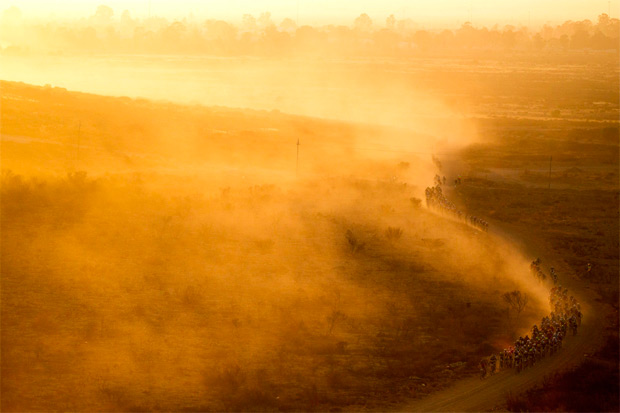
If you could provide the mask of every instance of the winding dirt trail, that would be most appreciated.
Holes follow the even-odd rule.
[[[525,252],[528,256],[541,258],[545,266],[554,265],[560,275],[559,283],[568,289],[570,294],[574,295],[581,304],[584,316],[577,336],[572,336],[570,332],[564,341],[562,349],[554,355],[539,361],[536,365],[517,374],[514,369],[503,371],[482,380],[478,376],[458,381],[451,386],[418,400],[413,401],[402,407],[402,411],[490,411],[504,403],[508,394],[518,394],[543,381],[545,376],[553,372],[565,370],[582,362],[600,346],[604,337],[605,317],[607,313],[605,306],[597,300],[597,295],[591,286],[577,278],[558,254],[540,240],[534,229],[490,221],[489,242],[498,241],[508,241],[515,249]]]

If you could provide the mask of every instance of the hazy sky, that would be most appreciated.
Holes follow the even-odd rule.
[[[334,23],[349,24],[360,14],[365,12],[378,24],[383,25],[387,16],[393,13],[397,19],[410,18],[423,26],[454,26],[471,19],[475,25],[509,24],[538,25],[546,22],[557,23],[570,20],[596,19],[599,14],[606,13],[610,8],[612,17],[618,17],[620,0],[380,0],[176,0],[57,0],[4,0],[2,4],[2,10],[12,5],[19,7],[25,16],[46,17],[53,13],[57,17],[79,17],[92,15],[99,4],[109,5],[118,17],[126,8],[135,17],[145,17],[149,14],[175,18],[193,15],[200,18],[219,18],[237,22],[245,12],[256,15],[265,11],[271,12],[274,21],[278,22],[285,17],[298,18],[300,24]]]

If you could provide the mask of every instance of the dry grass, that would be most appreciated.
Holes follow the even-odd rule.
[[[486,123],[490,130],[495,132],[492,142],[465,151],[463,155],[470,173],[464,184],[456,188],[454,193],[473,213],[490,217],[496,221],[520,229],[525,228],[541,242],[551,247],[570,266],[572,273],[589,282],[599,293],[599,300],[609,305],[609,314],[596,314],[606,319],[608,342],[595,356],[569,372],[561,372],[547,378],[544,384],[523,394],[508,397],[507,406],[510,411],[618,411],[618,309],[619,243],[618,125],[607,126],[570,122],[536,122],[520,120],[503,128],[499,121]],[[539,153],[553,153],[554,167],[550,180],[548,171],[549,159]],[[592,263],[592,271],[587,271],[587,263]],[[568,274],[560,274],[560,282]]]
[[[3,410],[62,408],[80,410],[184,410],[322,409],[331,406],[362,406],[427,392],[432,386],[473,370],[478,359],[509,334],[495,289],[515,285],[501,280],[491,288],[466,282],[467,275],[451,262],[435,263],[432,258],[449,250],[450,244],[429,249],[420,236],[401,236],[398,244],[388,243],[383,234],[386,218],[370,219],[385,201],[365,205],[366,211],[321,217],[295,203],[295,194],[257,197],[256,192],[233,188],[226,195],[171,197],[120,177],[93,179],[72,175],[60,180],[42,181],[6,174],[2,183],[3,345]],[[405,220],[389,217],[390,221],[412,228],[430,227],[427,236],[436,237],[438,219],[420,211]],[[412,213],[408,195],[393,187],[395,208]],[[352,249],[345,228],[353,228],[363,249]],[[370,199],[375,191],[391,191],[379,185],[360,192],[359,196]],[[257,218],[240,226],[234,223],[247,214]],[[351,183],[342,181],[340,191],[349,190]],[[366,400],[369,386],[377,396]],[[463,231],[449,225],[440,231]],[[456,370],[445,366],[462,361]],[[80,398],[72,397],[78,387]]]
[[[129,167],[123,154],[137,150],[153,132],[115,126],[129,121],[111,109],[122,103],[138,124],[158,123],[163,111],[197,120],[192,109],[60,92],[64,109],[46,103],[48,90],[11,85],[12,100],[3,100],[3,133],[34,139],[3,141],[3,167],[12,166],[16,172],[2,172],[2,410],[308,410],[380,408],[407,397],[417,397],[473,371],[480,358],[509,340],[515,331],[504,317],[501,292],[532,288],[517,281],[528,265],[497,245],[491,245],[470,228],[435,217],[419,207],[419,188],[404,182],[420,170],[397,161],[361,163],[371,180],[337,176],[301,179],[293,185],[273,174],[249,178],[196,166],[201,156],[154,144],[132,154]],[[249,116],[233,111],[213,114],[211,121],[230,125],[236,138],[206,140],[203,145],[235,164],[235,139],[252,143],[271,115]],[[93,165],[93,172],[53,173],[76,149],[61,140],[74,138],[66,116],[83,107],[81,164]],[[339,136],[344,151],[351,125],[303,120],[307,135]],[[268,142],[255,145],[245,173],[252,174],[266,160],[286,157]],[[543,303],[535,298],[515,329],[527,327]],[[281,128],[293,128],[300,119],[275,117]],[[39,112],[31,119],[29,108]]]

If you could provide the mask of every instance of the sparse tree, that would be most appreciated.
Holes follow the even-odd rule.
[[[275,26],[271,18],[271,13],[267,12],[266,12],[260,14],[259,18],[257,20],[257,24],[260,29],[265,30],[274,26]]]
[[[4,23],[13,21],[14,22],[21,20],[22,16],[22,12],[19,8],[15,6],[12,6],[2,11],[1,18],[3,22]]]
[[[407,34],[413,30],[416,26],[412,19],[408,18],[407,19],[397,20],[396,25],[397,31],[401,34]]]
[[[511,310],[516,313],[515,321],[517,320],[522,312],[528,304],[529,298],[527,294],[517,290],[511,292],[507,292],[502,295],[503,299],[508,305],[508,317],[510,317],[510,312]]]
[[[372,21],[369,16],[365,13],[364,13],[355,19],[354,24],[355,29],[364,32],[369,32],[371,29],[372,25]]]
[[[343,321],[346,319],[346,315],[344,313],[339,310],[333,310],[327,318],[328,326],[328,335],[331,335],[335,326],[339,321]]]
[[[346,235],[347,240],[353,252],[357,252],[361,250],[362,250],[365,244],[359,241],[356,236],[355,236],[351,230],[347,230]]]
[[[122,13],[120,20],[120,25],[121,31],[124,37],[130,37],[133,32],[134,28],[136,27],[136,23],[132,18],[129,11],[125,9]]]
[[[294,33],[297,27],[296,23],[291,19],[289,18],[285,18],[280,24],[279,26],[280,30],[285,31],[290,33]]]
[[[394,30],[396,25],[396,20],[393,14],[391,14],[386,20],[386,25],[387,29],[392,30]]]
[[[244,14],[243,17],[242,23],[242,27],[243,31],[252,33],[256,31],[257,29],[257,22],[255,17],[249,14]]]
[[[385,233],[387,239],[393,241],[397,240],[401,238],[403,232],[401,228],[397,227],[388,227]]]
[[[110,22],[114,14],[114,13],[113,9],[106,5],[99,5],[96,10],[95,14],[93,16],[96,22],[102,24],[106,24]]]

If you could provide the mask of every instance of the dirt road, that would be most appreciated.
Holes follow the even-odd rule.
[[[590,286],[577,278],[559,256],[550,248],[543,244],[532,229],[490,222],[492,230],[489,236],[490,243],[495,238],[508,239],[514,246],[532,257],[540,257],[546,266],[553,265],[561,275],[560,283],[569,289],[569,293],[575,296],[582,305],[584,317],[577,336],[572,336],[570,332],[565,340],[561,351],[540,361],[536,365],[517,374],[514,369],[503,371],[483,380],[477,377],[461,380],[450,387],[403,406],[402,411],[489,411],[502,404],[509,393],[518,394],[543,381],[544,377],[550,373],[567,369],[582,362],[599,347],[602,341],[607,310],[604,305],[597,301],[597,296]]]

